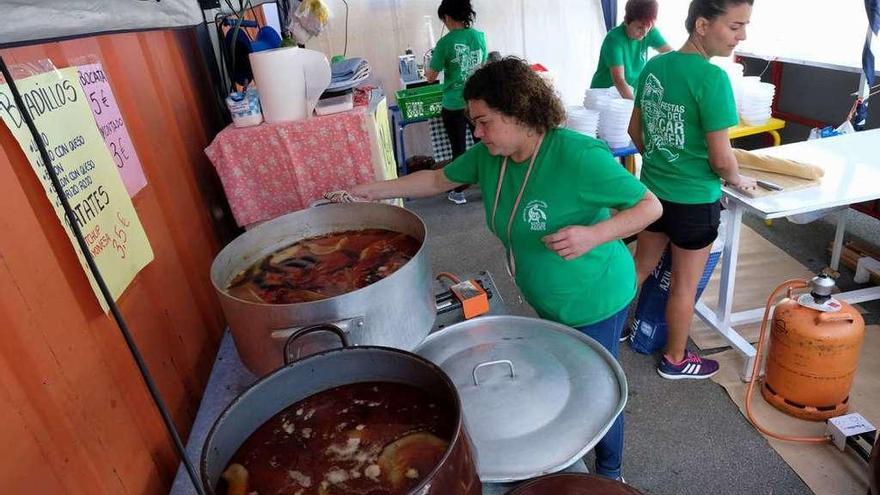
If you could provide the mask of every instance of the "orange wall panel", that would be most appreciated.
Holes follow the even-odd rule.
[[[8,129],[0,125],[0,316],[4,341],[0,349],[0,440],[15,451],[0,468],[0,481],[6,493],[48,493],[118,494],[167,493],[179,460],[114,320],[101,310],[73,250],[37,178]],[[209,278],[210,264],[220,247],[218,234],[230,228],[210,212],[226,208],[216,176],[203,151],[220,126],[207,72],[201,64],[194,30],[163,30],[99,36],[0,50],[7,64],[23,64],[49,58],[57,68],[92,61],[102,62],[147,178],[147,186],[132,199],[156,257],[142,270],[117,302],[184,439],[196,413],[225,324]]]

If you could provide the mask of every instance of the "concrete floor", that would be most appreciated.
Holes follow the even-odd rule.
[[[709,380],[684,382],[664,380],[655,372],[656,358],[635,353],[623,345],[620,360],[628,378],[630,393],[625,413],[626,429],[624,472],[627,482],[647,494],[691,495],[756,494],[808,494],[812,492],[744,418],[722,388]],[[407,206],[421,216],[428,225],[431,267],[435,272],[446,271],[464,273],[488,270],[493,274],[496,284],[512,313],[535,317],[534,311],[522,301],[504,266],[504,255],[500,244],[485,227],[484,204],[478,190],[472,188],[466,191],[468,204],[457,206],[442,197],[407,201]],[[795,225],[779,219],[769,228],[760,220],[746,217],[747,224],[810,268],[818,271],[829,263],[824,249],[834,233],[834,225],[821,219],[808,225]],[[880,246],[878,221],[852,210],[849,230],[852,237]],[[867,323],[877,323],[880,303],[865,304]],[[852,288],[852,274],[845,270],[838,284],[844,289]],[[586,462],[592,467],[591,453]]]

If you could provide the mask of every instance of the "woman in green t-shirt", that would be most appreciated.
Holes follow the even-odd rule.
[[[643,157],[641,180],[663,203],[663,216],[638,236],[636,263],[640,285],[656,266],[668,245],[672,256],[672,273],[666,312],[668,331],[667,347],[658,367],[658,374],[669,379],[707,379],[719,370],[717,361],[700,357],[686,349],[698,283],[704,270],[720,221],[721,178],[731,186],[747,191],[755,189],[755,180],[741,175],[730,145],[729,128],[738,124],[738,116],[730,83],[724,70],[708,62],[712,56],[729,56],[739,41],[745,40],[753,0],[692,0],[686,22],[689,38],[680,50],[656,57],[647,63],[639,81],[629,132]]]
[[[426,77],[429,82],[437,81],[440,71],[444,73],[442,105],[441,117],[450,143],[453,159],[463,154],[466,148],[466,128],[469,124],[465,114],[465,102],[462,96],[464,84],[470,74],[485,62],[488,55],[484,33],[470,27],[476,16],[469,0],[443,0],[438,9],[438,15],[450,32],[439,40],[433,51]],[[464,204],[466,200],[463,191],[468,186],[461,186],[448,193],[449,200],[457,204]]]
[[[627,307],[635,295],[636,279],[634,261],[620,239],[639,231],[660,216],[660,204],[644,185],[621,167],[601,141],[560,127],[565,117],[564,108],[552,89],[520,59],[506,58],[479,68],[467,82],[464,91],[469,117],[474,123],[476,136],[483,139],[443,170],[421,171],[394,180],[358,185],[351,189],[351,194],[372,200],[401,197],[427,197],[464,184],[478,184],[485,199],[486,222],[505,248],[507,264],[522,295],[541,317],[574,327],[597,340],[617,357],[620,335],[626,319]],[[620,478],[623,442],[623,418],[622,414],[596,448],[596,473],[613,478]]]
[[[606,88],[615,87],[623,98],[634,99],[631,87],[635,87],[647,59],[647,53],[649,46],[662,53],[669,52],[671,48],[654,25],[658,14],[658,0],[628,0],[625,6],[625,13],[623,23],[609,31],[606,35],[601,46],[599,62],[591,82],[590,88]]]

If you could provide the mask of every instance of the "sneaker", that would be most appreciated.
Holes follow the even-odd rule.
[[[708,378],[717,373],[719,369],[719,365],[717,361],[706,358],[702,358],[687,349],[684,359],[680,363],[674,364],[664,355],[661,359],[660,363],[657,369],[658,374],[664,378],[669,379],[703,379]]]
[[[464,192],[450,191],[447,196],[448,200],[456,204],[464,204],[467,202],[465,197]]]

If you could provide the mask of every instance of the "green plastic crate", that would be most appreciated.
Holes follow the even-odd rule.
[[[440,115],[442,108],[442,86],[437,84],[410,89],[404,89],[396,92],[397,104],[401,111],[403,119],[407,120],[436,117]]]

